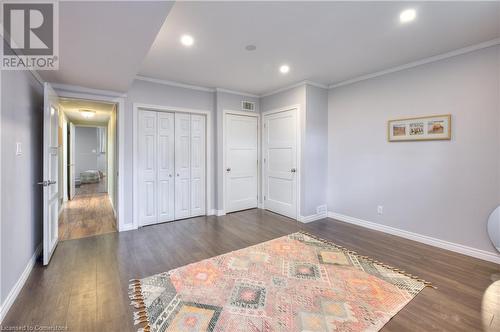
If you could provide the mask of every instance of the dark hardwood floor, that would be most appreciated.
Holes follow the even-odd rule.
[[[328,219],[306,224],[299,224],[286,218],[261,210],[250,210],[219,217],[202,217],[146,227],[136,231],[113,233],[75,240],[60,242],[49,266],[45,268],[38,262],[26,284],[4,321],[3,326],[35,325],[66,326],[69,331],[135,331],[128,295],[128,281],[132,278],[140,278],[285,235],[302,229],[423,278],[433,283],[438,289],[426,288],[384,327],[382,331],[500,331],[500,281],[493,282],[500,274],[500,265],[486,262],[397,237]]]

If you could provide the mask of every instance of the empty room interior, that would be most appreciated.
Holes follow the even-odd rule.
[[[500,1],[419,2],[255,1],[40,1],[1,1],[2,36],[0,86],[0,329],[8,331],[226,331],[233,332],[284,331],[500,331]]]

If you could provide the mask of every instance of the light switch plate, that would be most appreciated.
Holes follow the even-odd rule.
[[[20,142],[16,142],[16,156],[21,156],[22,154],[22,143]]]

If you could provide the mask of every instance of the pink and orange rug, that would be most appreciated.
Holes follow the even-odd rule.
[[[132,304],[138,311],[133,314],[140,332],[173,331],[231,331],[375,331],[381,328],[428,284],[421,280],[329,242],[304,233],[296,233],[215,257],[142,279],[131,281],[130,292]]]

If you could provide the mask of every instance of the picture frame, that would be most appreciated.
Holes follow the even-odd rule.
[[[418,141],[441,140],[451,140],[451,114],[446,114],[444,115],[437,115],[398,119],[388,121],[387,129],[388,133],[388,142],[409,141]]]

